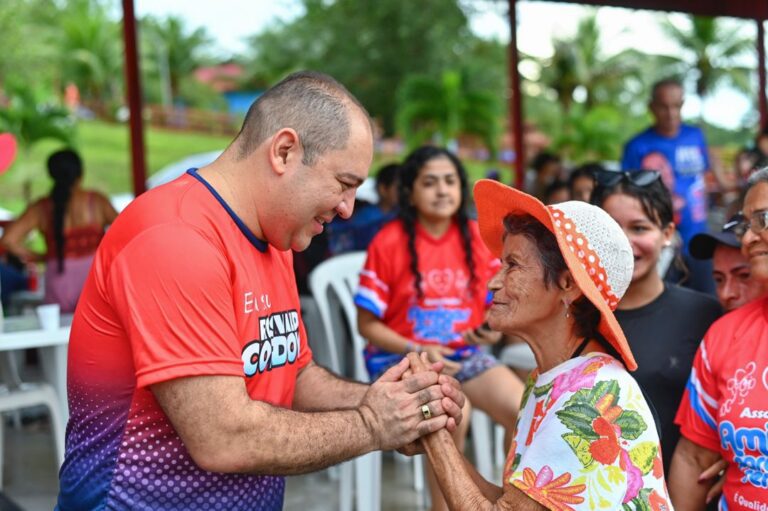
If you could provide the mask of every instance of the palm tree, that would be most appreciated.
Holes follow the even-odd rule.
[[[28,151],[36,143],[44,139],[55,139],[71,146],[74,141],[74,125],[68,111],[62,107],[44,102],[39,100],[36,93],[27,84],[13,83],[7,83],[5,87],[5,93],[7,97],[7,105],[0,108],[0,132],[8,132],[13,133],[24,151]]]
[[[720,84],[729,84],[741,91],[749,94],[751,90],[750,77],[751,68],[737,64],[735,60],[754,47],[754,41],[742,36],[739,31],[727,26],[723,21],[710,17],[692,16],[690,28],[681,28],[673,23],[667,18],[661,27],[680,47],[687,55],[683,57],[670,57],[669,74],[683,76],[692,73],[695,77],[695,88],[697,95],[704,101]]]
[[[590,108],[600,103],[615,102],[620,92],[624,90],[628,80],[637,79],[640,74],[640,66],[645,56],[639,52],[632,50],[626,50],[612,56],[606,56],[603,51],[603,44],[595,13],[580,20],[573,38],[556,38],[553,42],[554,51],[551,58],[538,61],[541,71],[540,82],[555,93],[565,115],[569,113],[574,102],[575,93],[579,90],[583,91],[583,103]]]
[[[182,82],[190,77],[194,70],[200,66],[205,60],[204,50],[212,41],[205,29],[201,27],[189,32],[182,19],[177,16],[169,16],[161,20],[150,17],[143,18],[141,27],[144,34],[144,49],[151,61],[156,62],[160,77],[166,89],[165,94],[170,95],[168,102],[173,104],[173,98],[179,98]]]
[[[460,134],[474,135],[480,138],[493,156],[497,151],[500,128],[501,103],[497,95],[485,90],[471,90],[465,85],[466,81],[459,71],[444,71],[439,80],[423,75],[413,75],[406,78],[399,89],[397,95],[398,105],[396,119],[398,130],[404,137],[410,150],[423,143],[432,139],[441,145],[448,145],[454,143]]]
[[[104,115],[107,111],[107,105],[121,99],[120,88],[122,81],[122,61],[119,24],[109,18],[106,8],[96,1],[88,0],[78,0],[71,3],[61,11],[60,28],[57,41],[62,63],[61,86],[71,82],[77,85],[84,100],[99,114]]]
[[[55,9],[47,0],[4,0],[0,9],[0,47],[3,51],[0,55],[0,90],[8,79],[52,87],[56,70],[50,63],[59,56],[51,36],[55,33]]]

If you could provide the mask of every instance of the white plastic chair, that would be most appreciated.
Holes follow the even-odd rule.
[[[334,331],[334,313],[331,302],[330,291],[338,299],[351,334],[354,365],[351,377],[359,381],[367,383],[368,377],[362,355],[365,342],[357,333],[356,310],[353,300],[353,294],[358,285],[359,273],[363,266],[366,256],[366,252],[354,252],[331,258],[317,266],[309,275],[308,283],[320,313],[325,333],[324,337],[327,344],[325,348],[332,370],[338,374],[344,373],[338,348],[345,346],[337,340],[344,337],[343,332]],[[381,494],[381,451],[375,451],[341,464],[340,489],[340,510],[347,511],[352,509],[352,482],[354,478],[356,490],[356,508],[361,511],[376,511],[380,510]]]
[[[60,402],[56,393],[51,385],[44,383],[23,383],[17,388],[8,390],[0,395],[0,412],[15,411],[33,406],[44,405],[50,413],[52,430],[56,451],[58,466],[64,462],[64,446],[65,426],[59,408]],[[0,419],[0,489],[2,488],[3,442],[4,421]]]
[[[37,383],[26,383],[21,380],[13,353],[5,351],[0,354],[0,372],[5,383],[0,388],[0,413],[7,412],[14,412],[18,421],[18,412],[23,409],[35,406],[45,406],[49,411],[58,465],[60,467],[64,460],[64,449],[65,427],[60,401],[54,388],[49,384],[41,382]],[[3,451],[4,420],[0,416],[0,490],[2,487]],[[0,332],[3,332],[3,317],[2,304],[0,301]]]
[[[338,340],[344,338],[342,332],[334,331],[334,312],[329,295],[330,290],[336,296],[343,312],[352,342],[353,368],[351,377],[362,382],[369,382],[369,377],[364,361],[363,352],[366,342],[357,330],[357,312],[353,297],[359,282],[359,274],[363,267],[367,254],[361,251],[341,255],[328,259],[316,267],[309,276],[308,284],[317,304],[323,323],[327,345],[324,347],[331,360],[331,369],[340,374],[344,373],[338,348],[346,348],[344,344],[340,344]],[[355,460],[356,494],[357,510],[380,510],[381,482],[381,452],[372,452]],[[475,455],[475,462],[480,474],[490,480],[494,480],[491,419],[481,411],[473,411],[471,416],[472,426],[472,437]],[[414,456],[414,486],[417,491],[424,490],[424,478],[423,461],[421,456]],[[345,463],[342,467],[342,486],[340,493],[341,509],[347,511],[351,497],[344,492],[352,490],[343,487],[346,472]]]

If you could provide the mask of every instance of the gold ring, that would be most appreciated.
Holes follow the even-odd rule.
[[[424,420],[429,420],[432,416],[429,406],[426,404],[421,406],[421,412],[423,416]]]

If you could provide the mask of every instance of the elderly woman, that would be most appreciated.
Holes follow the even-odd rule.
[[[680,425],[682,437],[674,453],[670,476],[670,491],[677,510],[705,510],[707,491],[714,481],[701,476],[702,471],[721,458],[728,462],[718,509],[727,510],[753,510],[768,509],[768,370],[768,297],[762,297],[727,314],[711,325],[698,349],[676,421]],[[742,252],[749,260],[752,279],[768,284],[768,169],[763,169],[750,176],[743,208],[743,218],[733,232],[741,238]]]
[[[528,380],[501,488],[484,480],[461,457],[447,432],[438,432],[422,440],[450,507],[463,510],[494,509],[517,510],[670,509],[660,456],[659,440],[653,416],[639,387],[627,371],[636,369],[634,358],[612,312],[628,286],[633,268],[632,250],[620,227],[608,214],[596,207],[577,200],[547,207],[533,197],[493,181],[482,180],[474,187],[482,238],[494,254],[501,257],[503,266],[489,284],[494,299],[488,317],[491,328],[525,340],[535,354],[537,367]],[[425,360],[410,353],[412,371],[424,369]]]

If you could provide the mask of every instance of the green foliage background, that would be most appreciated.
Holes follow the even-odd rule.
[[[507,47],[499,41],[484,39],[470,31],[469,14],[483,6],[473,0],[296,0],[302,14],[289,21],[277,22],[250,38],[247,53],[231,57],[248,71],[241,84],[244,90],[264,89],[297,69],[316,69],[333,75],[359,97],[387,135],[403,136],[411,132],[443,144],[474,132],[493,153],[492,139],[507,126]],[[131,190],[127,126],[114,121],[123,100],[122,49],[120,35],[121,2],[114,0],[1,0],[0,11],[0,107],[0,128],[20,133],[23,148],[17,162],[8,173],[0,177],[0,205],[17,211],[25,203],[25,181],[31,181],[31,196],[42,195],[49,185],[44,168],[45,156],[69,139],[82,151],[86,165],[86,184],[114,194]],[[582,17],[574,20],[574,33],[559,33],[552,42],[553,54],[547,57],[523,56],[524,119],[533,123],[552,140],[552,148],[574,164],[593,159],[618,160],[624,141],[650,122],[646,107],[650,83],[670,73],[685,77],[688,90],[705,98],[724,83],[751,96],[754,85],[754,70],[747,69],[739,59],[753,44],[736,21],[693,17],[684,24],[660,14],[656,18],[679,49],[676,56],[650,55],[635,49],[616,52],[603,39],[595,10],[585,9]],[[171,103],[221,111],[225,106],[220,95],[191,77],[195,68],[220,61],[211,55],[212,39],[204,28],[186,26],[179,16],[139,19],[143,93],[147,103]],[[230,138],[149,129],[146,138],[150,173],[189,154],[225,147]],[[79,121],[73,130],[66,126],[72,119],[54,118],[68,83],[77,84],[83,102],[100,121]],[[701,123],[712,146],[724,146],[731,152],[753,139],[754,114],[736,131]],[[495,162],[466,162],[474,178],[484,175],[489,166],[509,170]],[[436,93],[429,95],[408,94],[408,85],[419,79]],[[395,121],[409,112],[420,112],[401,126]],[[26,132],[19,127],[21,117],[27,125]]]

